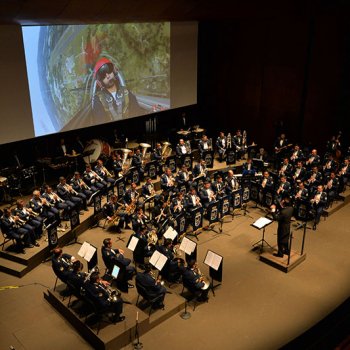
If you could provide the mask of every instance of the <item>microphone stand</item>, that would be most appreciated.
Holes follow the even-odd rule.
[[[135,333],[135,337],[136,341],[133,345],[135,350],[143,349],[143,345],[139,340],[138,322],[138,312],[137,310],[136,320]]]

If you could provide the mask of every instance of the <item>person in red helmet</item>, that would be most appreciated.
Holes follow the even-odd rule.
[[[94,76],[96,80],[96,91],[92,100],[92,110],[94,117],[98,119],[100,122],[115,121],[138,115],[146,114],[144,110],[140,107],[134,94],[129,91],[126,87],[122,77],[113,63],[107,58],[103,57],[96,62],[94,69]]]

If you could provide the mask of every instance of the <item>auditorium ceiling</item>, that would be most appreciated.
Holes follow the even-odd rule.
[[[0,0],[0,24],[39,24],[84,23],[154,21],[168,20],[173,21],[189,21],[247,19],[245,18],[270,19],[278,17],[291,16],[295,17],[306,16],[315,13],[323,13],[344,14],[344,8],[349,9],[349,2],[345,0],[237,0],[217,0],[213,1],[205,0],[123,0],[58,0],[54,1],[42,0]]]

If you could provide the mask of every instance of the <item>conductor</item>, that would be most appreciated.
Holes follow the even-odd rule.
[[[280,210],[276,212],[276,205],[273,204],[271,207],[272,213],[275,220],[278,221],[277,240],[278,248],[278,252],[273,254],[274,256],[279,257],[283,257],[284,254],[289,255],[289,238],[290,232],[291,218],[293,214],[293,208],[290,201],[290,197],[285,197],[280,203]]]

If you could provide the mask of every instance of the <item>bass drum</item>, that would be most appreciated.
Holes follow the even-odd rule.
[[[111,153],[111,149],[110,145],[106,142],[98,139],[92,139],[94,140],[89,141],[87,145],[84,149],[84,154],[86,154],[83,159],[84,159],[85,163],[94,163],[100,158],[109,157]]]

